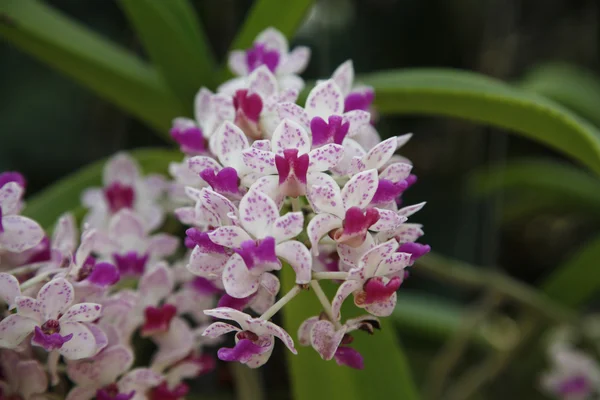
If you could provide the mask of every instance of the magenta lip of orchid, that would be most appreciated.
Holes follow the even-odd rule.
[[[171,178],[145,173],[134,158],[122,152],[107,160],[102,173],[102,186],[85,189],[80,200],[87,211],[80,225],[71,213],[63,214],[48,234],[37,222],[21,214],[26,179],[18,172],[0,174],[0,264],[0,298],[7,308],[0,325],[0,358],[27,369],[37,383],[30,392],[9,393],[25,398],[44,393],[58,381],[68,382],[67,400],[90,398],[105,400],[181,400],[189,393],[188,381],[215,368],[216,359],[258,368],[268,362],[276,346],[283,346],[296,355],[295,340],[317,352],[324,361],[355,369],[364,369],[370,361],[352,346],[355,336],[374,334],[381,326],[378,319],[392,314],[400,288],[415,260],[430,252],[430,246],[416,242],[423,234],[422,227],[411,218],[425,203],[398,207],[403,194],[417,181],[409,162],[395,154],[412,135],[394,136],[382,141],[373,125],[374,89],[355,84],[352,62],[344,62],[330,77],[310,87],[304,105],[295,104],[306,83],[299,76],[309,62],[310,50],[302,46],[290,49],[284,35],[271,27],[260,33],[250,49],[233,51],[227,61],[235,76],[213,92],[201,87],[193,103],[194,118],[174,118],[170,134],[182,152],[182,160],[170,165]],[[318,304],[300,326],[295,339],[273,318],[300,294],[317,297]],[[132,344],[142,339],[153,342],[152,354],[141,358]],[[279,277],[281,269],[294,274],[295,285],[283,294]],[[586,382],[574,380],[560,387],[563,392],[584,391]],[[337,286],[335,297],[329,298],[320,285],[325,279]],[[231,335],[235,344],[210,351],[226,335]],[[362,309],[363,316],[347,318],[347,305]],[[180,231],[174,217],[186,227],[184,238],[168,233]],[[141,359],[150,359],[149,365],[133,365]]]

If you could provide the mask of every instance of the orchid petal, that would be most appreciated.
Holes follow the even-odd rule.
[[[363,282],[355,280],[347,280],[340,285],[332,301],[332,316],[338,321],[341,317],[340,313],[341,307],[345,299],[352,293],[358,290],[363,286]]]
[[[141,277],[138,285],[138,289],[143,298],[148,301],[149,304],[157,304],[159,300],[168,296],[173,290],[175,283],[172,270],[164,263],[160,263],[155,265],[153,269],[147,271]]]
[[[16,213],[19,208],[19,204],[24,191],[24,189],[16,182],[11,182],[7,183],[0,187],[0,207],[4,215],[11,215]]]
[[[279,217],[274,221],[271,233],[278,243],[280,243],[295,237],[301,233],[304,227],[304,217],[302,212],[289,212],[283,216]]]
[[[375,272],[375,276],[385,276],[398,273],[408,266],[410,265],[411,255],[410,253],[394,253],[389,257],[384,260],[380,263]]]
[[[127,236],[144,237],[146,229],[142,220],[139,216],[130,210],[124,209],[120,211],[111,219],[109,227],[109,233],[111,237],[120,237]]]
[[[4,231],[0,235],[0,249],[5,249],[11,252],[19,253],[37,246],[42,240],[44,236],[44,231],[38,223],[31,219],[18,215],[6,215],[4,216],[0,216]]]
[[[335,83],[333,80],[328,80],[316,85],[310,92],[307,98],[305,108],[307,113],[311,119],[315,117],[320,117],[325,119],[334,114],[341,115],[344,109],[344,99],[339,87]]]
[[[271,295],[276,296],[280,289],[280,283],[278,278],[274,274],[268,273],[264,273],[261,277],[260,285]]]
[[[36,399],[36,395],[40,395],[47,392],[48,378],[44,369],[40,363],[36,360],[22,360],[16,366],[16,372],[20,379],[19,380],[18,391],[23,399]]]
[[[243,161],[246,166],[252,170],[263,175],[269,175],[277,173],[277,170],[275,164],[275,156],[273,152],[260,150],[256,148],[251,147],[243,151],[242,154]]]
[[[217,318],[236,321],[240,326],[242,330],[248,330],[249,328],[248,321],[251,317],[247,314],[235,309],[228,307],[219,307],[212,309],[203,311],[205,314],[212,317]]]
[[[151,252],[153,256],[159,258],[163,258],[172,255],[177,249],[179,245],[179,239],[175,236],[164,233],[160,233],[150,237],[148,245]]]
[[[67,363],[67,374],[72,381],[80,386],[102,387],[116,381],[117,377],[128,370],[132,365],[134,358],[132,351],[127,347],[123,345],[117,345],[106,349],[93,358]]]
[[[124,153],[119,153],[110,159],[104,166],[103,181],[105,187],[115,182],[118,182],[125,185],[132,186],[139,178],[139,167],[136,161],[128,155]]]
[[[282,75],[289,74],[299,74],[305,70],[310,58],[311,52],[311,48],[304,46],[297,46],[284,58],[280,64],[277,69],[277,73]]]
[[[354,79],[354,71],[353,64],[352,60],[348,60],[338,66],[332,75],[332,80],[337,84],[341,91],[344,95],[348,95],[350,93]]]
[[[239,158],[239,153],[249,147],[248,139],[241,129],[236,126],[232,122],[226,121],[221,126],[215,134],[215,147],[213,151],[221,163],[226,166],[237,166],[241,160],[235,158]]]
[[[393,182],[399,182],[405,180],[409,176],[412,169],[412,165],[404,163],[393,163],[387,167],[382,171],[380,175],[380,179],[385,179],[389,180]]]
[[[364,127],[370,125],[371,118],[371,114],[369,112],[361,110],[353,110],[343,114],[343,123],[349,123],[349,127],[347,135],[348,137],[352,137],[358,134],[362,131]]]
[[[309,318],[302,322],[298,330],[297,336],[300,344],[304,346],[308,346],[311,345],[310,339],[310,335],[312,328],[317,321],[319,321],[319,317],[315,316]]]
[[[380,317],[386,317],[392,314],[397,302],[397,294],[393,293],[390,298],[380,302],[376,302],[366,305],[359,305],[355,303],[358,307],[364,308],[365,310],[374,315]]]
[[[304,154],[309,152],[311,147],[311,138],[304,128],[300,124],[289,119],[285,119],[276,127],[272,137],[272,151],[278,155],[282,156],[285,149],[297,149],[299,155]]]
[[[395,211],[378,208],[376,208],[379,214],[379,218],[376,223],[372,225],[369,229],[373,231],[386,231],[393,230],[397,228],[406,221],[406,217],[403,217],[397,214]]]
[[[326,144],[309,152],[309,158],[310,161],[309,166],[309,171],[325,171],[337,166],[344,156],[344,150],[343,146],[335,144]]]
[[[9,310],[12,310],[16,305],[15,301],[16,297],[21,295],[21,292],[19,282],[13,275],[6,273],[0,273],[0,298],[9,306]]]
[[[227,247],[234,248],[240,247],[243,242],[252,239],[245,230],[239,227],[235,226],[224,226],[216,229],[208,233],[210,240],[215,244]]]
[[[396,251],[399,246],[398,242],[392,238],[391,240],[376,246],[363,255],[360,261],[361,271],[360,275],[362,279],[367,279],[374,276],[379,264],[384,260],[391,256],[392,253]]]
[[[324,360],[331,360],[340,344],[346,332],[346,328],[344,327],[336,331],[333,323],[326,320],[321,320],[316,322],[315,322],[310,333],[310,339],[312,347],[317,351]]]
[[[283,34],[275,28],[269,27],[259,33],[254,42],[264,44],[267,48],[271,50],[275,50],[281,54],[288,54],[288,44],[287,40]]]
[[[81,323],[75,322],[61,323],[61,330],[60,334],[63,336],[73,335],[70,340],[66,341],[58,351],[67,359],[71,360],[75,360],[92,357],[98,352],[97,342],[93,333],[88,327]]]
[[[102,307],[100,304],[90,303],[81,303],[73,305],[66,312],[59,320],[61,322],[90,322],[94,321],[100,317],[102,312]]]
[[[344,203],[341,192],[338,185],[332,177],[324,173],[316,173],[310,175],[311,183],[307,188],[307,197],[313,210],[317,213],[329,213],[343,219],[345,214]]]
[[[281,119],[287,119],[296,122],[305,128],[309,126],[310,122],[309,118],[305,110],[300,106],[292,102],[284,102],[277,104],[276,108],[278,114]]]
[[[296,274],[296,284],[307,284],[311,281],[312,257],[310,252],[305,245],[298,241],[287,241],[276,246],[276,252],[277,256],[282,258],[287,261],[294,270]]]
[[[228,66],[231,71],[238,76],[242,76],[247,75],[248,71],[246,59],[246,55],[245,51],[239,50],[234,50],[229,53],[228,62]]]
[[[241,224],[246,230],[249,233],[256,238],[263,238],[269,235],[275,222],[279,216],[279,209],[272,199],[265,194],[257,191],[250,191],[244,196],[240,202],[239,208]]]
[[[247,81],[249,94],[253,93],[257,93],[262,99],[266,99],[277,94],[278,86],[276,78],[266,65],[261,65],[250,74]]]
[[[155,354],[152,360],[152,368],[155,370],[162,370],[187,356],[194,346],[194,334],[187,322],[181,318],[175,317],[171,322],[167,333],[160,335],[156,335],[152,338],[158,346],[158,350]]]
[[[202,172],[207,169],[212,169],[217,172],[221,170],[223,167],[212,158],[204,156],[195,156],[187,159],[187,166],[194,174],[198,175]]]
[[[215,322],[210,325],[203,331],[202,336],[206,336],[211,338],[215,338],[233,331],[237,332],[241,330],[239,328],[229,324],[221,322]]]
[[[44,318],[44,320],[57,319],[59,314],[61,314],[65,312],[74,300],[74,290],[72,284],[63,278],[58,278],[52,280],[44,285],[37,294],[37,301],[40,307],[40,311]]]
[[[404,207],[399,210],[398,211],[398,215],[406,217],[408,217],[419,211],[425,206],[426,202],[422,202],[414,205]]]
[[[35,320],[16,314],[12,314],[0,321],[0,347],[11,349],[17,348],[22,341],[29,335],[32,333],[37,324]]]
[[[249,271],[243,259],[239,254],[235,253],[229,259],[223,271],[223,284],[226,291],[230,296],[238,298],[244,298],[256,292],[258,288],[260,276],[256,276]]]
[[[372,169],[357,174],[352,177],[341,190],[342,198],[346,209],[353,207],[365,208],[369,205],[378,187],[378,178],[376,169]]]
[[[316,214],[311,220],[308,225],[307,230],[309,238],[311,245],[311,251],[313,255],[318,255],[318,244],[322,237],[334,229],[342,227],[342,219],[330,214]]]

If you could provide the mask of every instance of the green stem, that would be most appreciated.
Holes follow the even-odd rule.
[[[312,279],[317,280],[326,280],[324,279],[333,280],[343,280],[347,278],[348,274],[347,272],[314,272],[312,275]]]
[[[268,320],[280,310],[284,306],[298,294],[302,289],[297,285],[290,290],[287,294],[282,297],[274,304],[260,316],[261,319]]]
[[[237,400],[265,400],[265,395],[264,390],[259,374],[259,370],[248,368],[247,366],[240,363],[230,363],[232,373],[235,379],[236,397]]]
[[[434,254],[430,254],[418,260],[414,269],[415,273],[426,275],[438,281],[476,288],[489,288],[507,298],[527,306],[546,318],[563,323],[570,323],[575,321],[576,317],[573,312],[557,303],[528,285],[518,281],[497,271],[483,268],[475,268],[465,263],[455,260],[448,259]]]
[[[341,324],[334,318],[331,307],[331,304],[323,290],[317,280],[311,280],[310,284],[314,292],[322,306],[325,313],[329,319],[335,326],[337,330],[341,328]]]

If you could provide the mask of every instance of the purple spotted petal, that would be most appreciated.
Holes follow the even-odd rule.
[[[16,183],[24,189],[26,188],[26,181],[24,177],[21,173],[14,171],[9,171],[1,173],[0,174],[0,187],[4,186],[6,183],[10,182],[14,182]]]
[[[210,240],[208,232],[203,232],[196,228],[190,228],[186,230],[187,239],[188,238],[193,242],[194,246],[199,246],[202,251],[206,253],[214,253],[225,254],[225,249],[223,246],[216,244]]]
[[[370,88],[363,91],[358,91],[350,93],[344,100],[344,112],[350,112],[348,111],[358,110],[369,111],[374,99],[374,91]]]
[[[355,369],[364,369],[364,363],[362,355],[356,350],[352,348],[344,346],[340,346],[336,351],[334,357],[338,365],[343,365],[348,366]]]
[[[242,298],[236,298],[231,296],[225,293],[218,301],[217,307],[227,307],[238,310],[243,311],[254,298],[255,294]]]

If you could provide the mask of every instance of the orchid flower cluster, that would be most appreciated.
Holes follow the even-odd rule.
[[[252,48],[230,54],[229,68],[239,76],[221,85],[215,94],[202,87],[195,98],[195,119],[175,118],[171,132],[184,154],[183,161],[170,165],[171,180],[157,175],[143,176],[137,163],[126,154],[116,154],[104,167],[103,186],[82,192],[81,202],[88,210],[79,230],[72,214],[61,215],[50,235],[34,220],[20,215],[26,183],[19,173],[0,174],[0,298],[6,304],[0,321],[1,397],[30,399],[44,398],[49,385],[55,385],[67,378],[72,384],[66,399],[181,399],[188,391],[185,381],[212,370],[216,363],[209,350],[233,332],[235,345],[218,349],[219,360],[240,362],[253,369],[267,363],[278,337],[293,354],[297,353],[292,336],[270,319],[299,293],[312,292],[322,304],[297,330],[299,344],[313,347],[322,358],[355,368],[363,368],[363,358],[351,345],[355,330],[371,333],[380,328],[379,317],[389,316],[396,305],[396,292],[408,275],[407,268],[430,247],[416,242],[423,233],[421,225],[406,221],[425,204],[401,206],[402,195],[416,180],[410,162],[394,153],[411,138],[409,134],[382,140],[374,127],[372,87],[355,85],[353,67],[349,60],[337,68],[330,79],[317,82],[302,106],[295,104],[305,83],[298,75],[307,66],[310,50],[301,46],[290,51],[283,35],[270,27],[257,37]],[[133,345],[143,339],[155,343],[150,365],[139,367]],[[188,228],[182,244],[177,236],[159,230],[170,213]],[[277,271],[286,269],[295,276],[295,287],[281,296]],[[342,306],[349,296],[365,315],[343,319]],[[319,284],[326,279],[337,285],[337,292],[330,301]]]

